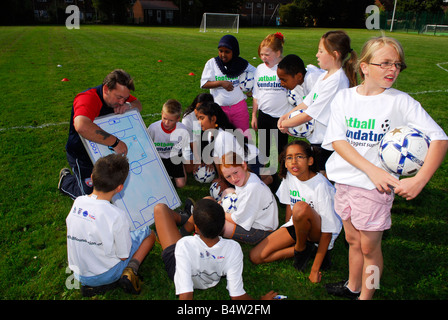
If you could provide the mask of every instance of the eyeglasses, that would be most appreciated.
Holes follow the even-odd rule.
[[[286,162],[292,162],[293,160],[293,159],[297,161],[299,161],[299,159],[304,159],[308,158],[307,156],[303,155],[297,155],[293,156],[288,156],[285,158]]]
[[[382,70],[383,69],[390,69],[393,65],[395,66],[397,70],[403,70],[406,68],[406,64],[397,62],[395,63],[388,62],[384,62],[379,64],[375,63],[368,63],[371,65],[380,66]]]

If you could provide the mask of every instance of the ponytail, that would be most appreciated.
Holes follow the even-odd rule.
[[[356,86],[358,81],[357,80],[356,68],[357,62],[357,55],[355,51],[351,48],[351,40],[345,31],[340,30],[336,31],[330,31],[326,33],[322,36],[323,43],[327,51],[332,55],[335,50],[339,53],[342,66],[348,79],[349,79],[350,87]],[[348,60],[347,58],[350,53],[350,57]]]
[[[346,60],[343,64],[343,68],[347,77],[349,80],[349,87],[353,87],[357,85],[358,83],[357,75],[356,71],[357,63],[357,56],[356,52],[352,49],[349,50],[350,58]]]

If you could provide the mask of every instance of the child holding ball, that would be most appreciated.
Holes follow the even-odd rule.
[[[292,105],[295,107],[301,103],[306,96],[312,89],[317,80],[325,71],[310,64],[306,68],[303,61],[298,55],[290,54],[286,56],[278,63],[277,74],[282,86],[288,90],[288,94],[293,93],[297,96],[296,99]]]
[[[319,159],[319,170],[324,173],[326,160],[332,153],[321,148],[321,144],[326,131],[330,114],[330,104],[336,93],[340,90],[356,84],[355,63],[356,65],[356,53],[352,50],[349,36],[343,31],[329,31],[321,37],[318,47],[318,51],[316,55],[320,68],[327,71],[319,77],[312,89],[301,104],[281,116],[278,122],[278,127],[280,131],[285,132],[290,128],[314,119],[314,132],[308,137],[308,141],[312,144]],[[288,115],[299,109],[307,109],[304,112],[290,119]]]
[[[305,268],[309,259],[315,252],[315,258],[309,276],[311,282],[320,282],[321,278],[320,270],[329,266],[330,262],[329,250],[333,248],[334,241],[339,234],[342,227],[340,219],[334,211],[333,199],[335,191],[334,187],[322,174],[318,173],[317,162],[314,155],[313,149],[307,142],[300,140],[294,140],[289,144],[281,155],[279,174],[283,179],[277,193],[280,202],[286,205],[286,223],[280,228],[271,234],[254,248],[250,253],[250,258],[253,263],[258,264],[294,257],[294,267],[302,272]],[[317,253],[314,243],[318,244]]]
[[[250,172],[247,163],[242,160],[236,153],[231,152],[222,156],[221,164],[218,167],[221,176],[225,178],[236,189],[226,190],[223,191],[223,196],[234,191],[238,197],[236,210],[231,213],[226,212],[226,221],[223,234],[224,237],[251,244],[256,244],[262,240],[278,227],[278,209],[276,200],[270,189],[266,186],[256,174]]]
[[[409,200],[416,197],[428,182],[443,160],[448,148],[448,137],[440,127],[428,114],[417,101],[405,93],[391,88],[401,71],[406,68],[402,46],[397,40],[383,36],[368,41],[364,44],[358,64],[360,74],[363,80],[362,84],[356,87],[340,91],[335,97],[331,106],[331,116],[322,146],[335,151],[329,159],[326,166],[328,178],[335,183],[336,190],[335,199],[335,211],[341,216],[349,248],[349,276],[347,281],[326,285],[329,293],[350,298],[369,299],[373,297],[376,286],[366,283],[372,272],[371,266],[375,266],[380,276],[383,268],[383,259],[381,245],[382,233],[391,227],[391,209],[395,193]],[[428,152],[423,165],[415,176],[400,180],[383,169],[378,156],[378,136],[382,136],[387,130],[382,124],[387,124],[390,129],[405,125],[416,128],[430,137],[431,141]],[[354,128],[351,120],[367,121],[372,118],[376,125],[372,128]],[[360,136],[373,137],[366,143],[361,143]],[[361,131],[361,135],[350,134],[352,130]]]
[[[225,35],[220,40],[218,46],[218,56],[207,61],[204,68],[201,78],[201,88],[210,90],[215,102],[219,105],[226,114],[229,120],[236,128],[241,129],[244,135],[251,139],[249,130],[249,115],[246,100],[246,96],[239,86],[239,76],[244,72],[248,71],[255,72],[255,67],[249,64],[248,61],[240,57],[240,50],[238,40],[232,35]]]

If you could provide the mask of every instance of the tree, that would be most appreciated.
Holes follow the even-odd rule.
[[[396,11],[401,12],[433,12],[433,13],[442,11],[443,0],[399,0],[397,2]],[[393,11],[395,0],[380,0],[381,5],[382,4],[386,11]]]
[[[92,0],[93,7],[101,14],[104,16],[106,21],[110,23],[126,23],[127,21],[128,10],[129,10],[131,5],[129,0]]]
[[[280,13],[281,19],[287,21],[289,26],[307,26],[348,28],[363,27],[365,26],[365,11],[368,5],[374,4],[374,0],[295,0],[291,5],[282,6]],[[301,17],[294,17],[297,13]]]

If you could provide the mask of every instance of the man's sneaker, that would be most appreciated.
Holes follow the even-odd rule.
[[[308,261],[312,255],[316,247],[313,243],[307,241],[305,250],[299,252],[294,250],[294,261],[293,265],[297,270],[302,271],[305,269]]]
[[[133,271],[130,267],[128,267],[124,269],[124,270],[119,281],[119,283],[123,290],[127,293],[136,294],[140,294],[141,290],[139,277]]]
[[[353,292],[347,287],[348,281],[349,280],[345,281],[346,280],[339,282],[330,284],[326,284],[325,287],[327,291],[329,294],[354,300],[358,299],[360,295],[360,292]]]
[[[71,174],[70,169],[66,168],[64,168],[60,170],[59,176],[58,189],[61,190],[61,185],[64,177]]]

